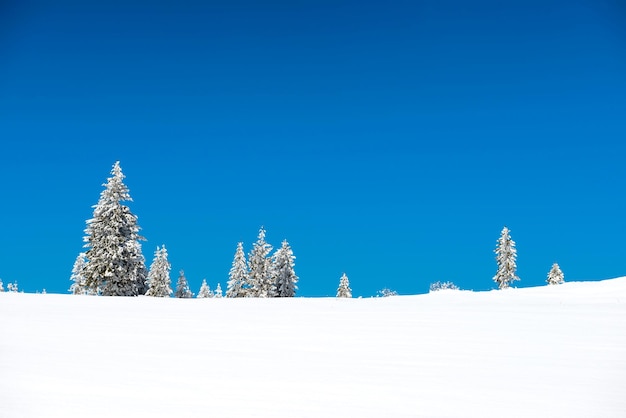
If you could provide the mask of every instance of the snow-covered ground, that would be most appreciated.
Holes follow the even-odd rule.
[[[362,299],[308,298],[278,299],[194,299],[120,298],[41,294],[0,293],[0,418],[56,417],[378,417],[626,417],[626,278],[595,282],[577,282],[556,286],[485,292],[443,291],[425,295]]]

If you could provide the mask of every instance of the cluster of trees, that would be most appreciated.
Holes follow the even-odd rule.
[[[510,230],[505,226],[501,232],[495,251],[497,264],[498,268],[496,274],[493,279],[498,285],[499,289],[509,288],[512,282],[521,280],[516,273],[516,262],[517,252],[515,244],[510,235]],[[564,282],[564,275],[557,263],[554,263],[549,273],[546,281],[550,285],[556,285]]]
[[[217,284],[215,291],[211,290],[209,285],[207,284],[206,279],[203,279],[200,289],[197,295],[197,298],[223,298],[223,292],[220,283]]]
[[[14,283],[9,283],[8,282],[6,291],[9,292],[18,292],[18,286],[17,282],[12,282]],[[4,292],[5,291],[3,283],[3,282],[0,278],[0,292]]]
[[[244,251],[242,242],[238,243],[237,247],[229,274],[229,279],[227,284],[226,297],[294,297],[297,289],[298,278],[294,270],[295,262],[295,257],[289,243],[284,239],[280,248],[271,256],[273,246],[265,241],[266,231],[262,226],[247,260]]]
[[[146,296],[189,298],[193,296],[183,271],[180,272],[175,291],[171,290],[170,267],[165,246],[157,247],[150,269],[146,268],[145,261],[141,251],[140,241],[145,240],[139,233],[140,229],[137,218],[123,202],[132,201],[119,162],[116,162],[94,208],[93,217],[87,221],[84,240],[87,250],[79,254],[72,269],[70,293],[115,296]],[[238,242],[228,279],[225,297],[295,297],[298,279],[294,270],[295,257],[287,240],[272,254],[273,247],[265,239],[266,230],[262,226],[256,242],[246,259],[242,242]],[[516,263],[517,251],[508,228],[504,226],[495,250],[498,269],[493,279],[500,289],[509,288],[513,282],[520,280],[516,273]],[[214,292],[203,279],[197,298],[222,297],[222,290],[219,282]],[[564,275],[555,262],[548,274],[547,283],[551,285],[564,283]],[[340,279],[336,297],[352,297],[349,281],[345,272]],[[431,290],[456,289],[456,285],[450,282],[438,282],[431,285]],[[388,289],[383,289],[378,296],[390,296],[397,293]],[[17,283],[7,285],[8,291],[17,291]],[[4,290],[0,280],[0,291]]]
[[[170,297],[189,298],[193,296],[183,271],[179,275],[176,290],[172,292],[170,274],[171,267],[165,246],[157,247],[150,269],[146,269],[145,260],[141,251],[140,241],[145,240],[139,233],[140,229],[137,218],[123,202],[132,201],[119,162],[116,162],[94,208],[93,217],[87,221],[84,240],[87,251],[79,253],[72,270],[70,293],[112,296],[131,296],[144,295],[158,297]],[[277,251],[271,255],[272,246],[265,241],[265,231],[262,227],[247,261],[243,252],[243,244],[239,242],[230,273],[226,297],[295,297],[298,278],[294,270],[295,257],[289,243],[285,240]],[[223,297],[220,283],[213,292],[204,279],[197,297]]]
[[[495,249],[497,266],[497,271],[493,279],[497,284],[499,289],[504,289],[510,287],[513,282],[521,280],[516,272],[517,266],[516,262],[517,252],[515,241],[512,240],[509,229],[505,226],[502,230]],[[554,263],[548,273],[546,282],[550,285],[555,285],[564,283],[564,275],[557,263]],[[444,282],[438,281],[430,284],[430,292],[448,289],[458,290],[460,288],[452,282],[448,281]]]

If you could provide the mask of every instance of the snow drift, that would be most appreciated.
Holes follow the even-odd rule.
[[[254,299],[181,299],[102,297],[43,294],[0,293],[0,416],[6,418],[53,417],[446,417],[623,417],[626,405],[626,278],[594,282],[577,282],[554,286],[483,292],[445,290],[425,295],[362,299],[310,298]]]

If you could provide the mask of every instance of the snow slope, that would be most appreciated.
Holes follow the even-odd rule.
[[[556,286],[485,292],[443,291],[425,295],[364,299],[306,298],[274,299],[201,299],[115,298],[43,294],[0,293],[0,418],[57,417],[553,417],[626,417],[626,277],[598,282],[577,282]]]

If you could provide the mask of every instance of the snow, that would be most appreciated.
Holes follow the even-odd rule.
[[[0,293],[0,418],[57,417],[441,417],[623,417],[626,406],[626,277],[598,282],[573,282],[560,285],[484,292],[445,290],[423,295],[362,299],[320,298],[228,299],[125,298],[43,294]]]

